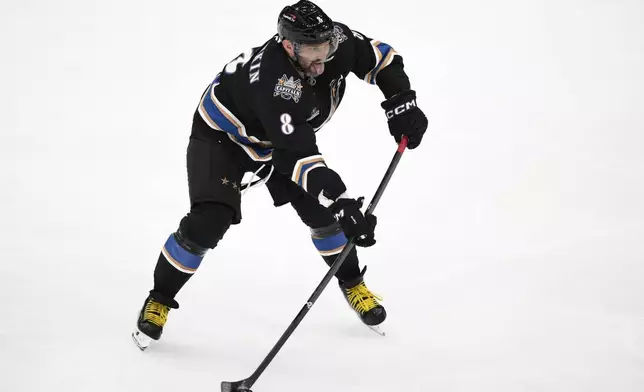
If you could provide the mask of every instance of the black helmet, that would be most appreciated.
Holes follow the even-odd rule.
[[[309,43],[314,44],[328,41],[333,42],[335,38],[333,21],[315,4],[306,0],[301,0],[295,4],[284,7],[280,14],[278,21],[278,33],[280,38],[299,44]]]

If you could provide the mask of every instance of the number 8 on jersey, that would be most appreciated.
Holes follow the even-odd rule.
[[[280,116],[280,120],[282,124],[281,129],[284,134],[289,135],[293,133],[294,131],[294,127],[291,123],[292,119],[289,113],[284,113]]]

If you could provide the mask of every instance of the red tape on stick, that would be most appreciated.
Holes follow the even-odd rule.
[[[407,147],[408,143],[408,137],[404,135],[400,143],[397,151],[402,154]]]

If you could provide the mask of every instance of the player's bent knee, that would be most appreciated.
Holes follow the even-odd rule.
[[[204,203],[194,206],[190,211],[181,221],[179,228],[177,232],[187,246],[192,247],[197,251],[211,249],[215,248],[229,228],[232,223],[234,215],[234,210],[226,205],[218,203]]]
[[[330,210],[323,206],[315,199],[309,195],[305,194],[301,194],[291,200],[291,204],[297,213],[303,223],[304,223],[311,228],[323,228],[334,224],[336,220]]]

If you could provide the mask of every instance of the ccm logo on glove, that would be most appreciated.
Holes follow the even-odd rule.
[[[389,129],[392,136],[394,136],[396,143],[400,143],[403,136],[408,136],[408,148],[413,149],[419,146],[421,142],[428,125],[428,120],[424,114],[417,105],[416,100],[416,94],[414,90],[404,90],[381,103],[381,107],[385,110]]]
[[[407,111],[413,107],[417,107],[415,98],[409,101],[396,107],[392,110],[387,111],[386,114],[387,118],[390,119],[397,115],[399,115]]]

